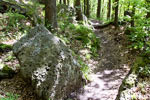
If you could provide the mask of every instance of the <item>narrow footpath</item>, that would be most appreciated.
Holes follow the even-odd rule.
[[[132,58],[128,51],[127,47],[126,49],[126,44],[125,40],[123,27],[120,27],[122,28],[116,30],[110,25],[111,26],[101,29],[99,29],[95,30],[95,34],[100,38],[101,42],[101,48],[99,52],[99,55],[98,62],[95,66],[93,69],[93,73],[90,76],[90,80],[92,80],[77,92],[71,94],[71,100],[73,99],[74,100],[115,100],[116,97],[118,93],[119,88],[122,83],[123,80],[128,73],[130,69],[131,63],[131,58]],[[92,65],[89,67],[93,67]]]

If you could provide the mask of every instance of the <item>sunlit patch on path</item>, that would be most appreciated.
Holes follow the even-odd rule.
[[[116,42],[116,38],[115,34],[117,33],[121,36],[117,38],[121,38],[122,33],[119,33],[119,31],[116,32],[113,28],[112,30],[111,27],[108,27],[103,29],[97,30],[95,32],[98,37],[100,37],[101,41],[101,49],[99,53],[100,56],[97,64],[92,66],[93,65],[89,64],[91,68],[93,71],[93,73],[89,76],[90,82],[76,92],[72,93],[70,99],[68,100],[115,100],[116,97],[118,93],[119,88],[123,80],[128,73],[130,69],[130,54],[128,54],[128,50],[127,49],[123,44],[121,40],[117,40]]]

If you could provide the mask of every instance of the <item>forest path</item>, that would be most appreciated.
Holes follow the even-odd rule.
[[[115,100],[116,97],[118,93],[119,88],[122,83],[123,80],[128,73],[129,72],[131,63],[132,63],[130,59],[132,58],[130,54],[129,55],[128,50],[125,45],[126,45],[124,36],[123,32],[123,27],[117,30],[113,29],[111,25],[105,28],[95,30],[95,34],[99,37],[101,41],[100,46],[101,44],[101,50],[100,48],[99,54],[100,56],[97,64],[93,66],[97,66],[91,69],[95,70],[94,71],[90,76],[90,80],[92,80],[77,92],[76,93],[72,93],[72,97],[70,97],[74,100]],[[91,67],[93,67],[92,64]]]

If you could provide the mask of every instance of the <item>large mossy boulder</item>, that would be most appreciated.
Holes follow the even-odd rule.
[[[32,85],[35,89],[35,93],[43,100],[62,100],[71,92],[82,85],[82,72],[80,71],[80,67],[81,67],[76,60],[72,55],[71,50],[69,50],[65,44],[57,37],[52,34],[43,26],[38,26],[33,29],[25,36],[21,38],[18,42],[14,44],[13,49],[13,51],[15,55],[19,61],[21,66],[21,68],[20,72],[22,76],[27,82],[31,82]]]

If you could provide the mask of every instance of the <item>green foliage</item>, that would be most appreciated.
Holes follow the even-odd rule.
[[[2,98],[0,98],[0,100],[17,100],[19,96],[15,94],[9,93],[8,94],[7,92],[6,97]]]
[[[130,33],[127,33],[129,38],[129,40],[131,43],[132,44],[128,47],[134,48],[132,49],[139,51],[143,54],[145,55],[149,55],[150,53],[150,29],[149,24],[150,26],[150,20],[148,19],[143,19],[143,22],[145,22],[140,24],[139,22],[135,27],[133,27],[129,28],[128,31]]]
[[[7,15],[9,18],[8,22],[8,26],[17,27],[18,27],[20,21],[26,18],[25,17],[25,16],[18,13],[16,13],[8,12]]]
[[[57,36],[61,38],[64,42],[68,44],[75,40],[80,41],[81,46],[80,44],[80,46],[90,49],[90,50],[92,53],[92,55],[97,56],[97,52],[100,47],[100,39],[97,37],[96,36],[93,31],[92,29],[87,26],[80,24],[71,24],[68,22],[59,22],[59,25],[61,32],[60,31],[61,34],[57,34]],[[61,33],[65,33],[63,34]]]
[[[90,69],[89,68],[85,63],[80,57],[78,57],[78,61],[81,66],[82,66],[81,69],[82,72],[86,80],[89,80],[89,76],[88,76],[90,72]]]
[[[78,63],[81,65],[80,71],[81,70],[83,74],[83,75],[86,80],[89,80],[89,76],[88,75],[90,74],[90,70],[89,66],[85,63],[81,57],[74,53],[76,52],[72,51],[72,55],[76,58],[77,58]]]
[[[131,100],[137,100],[137,96],[134,94],[132,95],[131,96]]]
[[[12,55],[10,55],[6,58],[5,59],[4,61],[7,62],[12,60],[16,58]]]
[[[76,39],[82,42],[84,47],[85,47],[89,48],[92,52],[92,53],[96,55],[97,51],[100,47],[100,42],[99,38],[97,38],[93,31],[91,31],[93,30],[83,25],[78,25],[80,24],[77,25],[71,24],[70,23],[69,28],[75,32],[73,34],[75,38]]]
[[[147,56],[141,56],[143,57],[138,57],[135,62],[134,66],[134,70],[136,74],[137,74],[141,77],[150,77],[150,58]]]
[[[10,45],[4,44],[0,44],[0,51],[11,50],[12,48],[12,46]]]
[[[2,70],[3,73],[7,73],[12,74],[15,72],[7,65],[4,65],[3,69]]]
[[[26,33],[31,27],[31,25],[29,21],[27,21],[27,18],[23,15],[17,13],[7,12],[9,13],[5,13],[1,15],[2,19],[0,19],[0,24],[3,26],[0,26],[1,29],[2,27],[2,31],[0,33],[1,33],[0,36],[0,41],[6,41],[6,40],[19,38],[19,37],[23,35],[21,34],[26,34]]]
[[[138,70],[139,71],[139,75],[143,77],[150,77],[150,64],[148,64],[144,66],[140,66]]]
[[[131,45],[129,47],[133,49],[134,51],[138,51],[142,59],[141,60],[137,62],[136,67],[134,66],[135,67],[135,71],[139,76],[144,77],[149,77],[150,75],[150,26],[150,18],[147,18],[146,16],[149,11],[149,3],[144,0],[121,0],[121,2],[126,10],[131,11],[131,13],[133,8],[135,5],[135,14],[131,19],[131,16],[126,16],[125,15],[124,20],[130,22],[133,17],[134,19],[135,25],[136,26],[132,27],[129,26],[126,33],[127,34]]]

